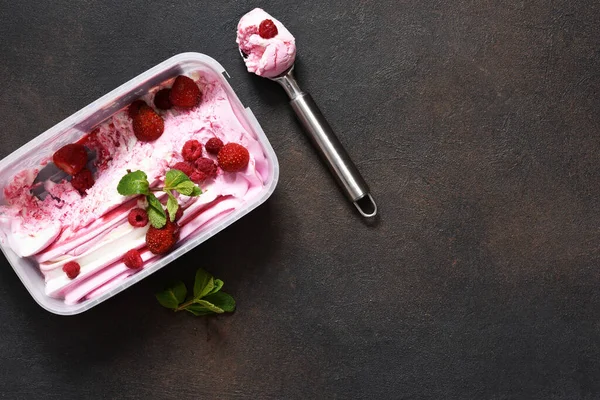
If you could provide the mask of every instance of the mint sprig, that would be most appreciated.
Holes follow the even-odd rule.
[[[146,175],[143,171],[139,171],[128,172],[119,182],[117,188],[118,193],[124,196],[139,195],[145,195],[148,203],[147,211],[149,220],[152,226],[159,229],[166,225],[167,219],[167,215],[164,210],[163,206],[153,192],[165,192],[168,196],[167,209],[170,221],[174,221],[179,205],[173,193],[175,191],[183,195],[194,197],[199,196],[202,192],[200,188],[192,182],[190,178],[182,171],[175,169],[170,169],[165,176],[165,183],[163,187],[155,188],[151,189]]]
[[[209,273],[200,268],[196,273],[193,290],[193,294],[186,302],[187,289],[184,283],[180,281],[175,282],[161,292],[156,293],[156,298],[161,305],[175,311],[187,311],[197,316],[213,314],[220,314],[226,312],[233,312],[235,309],[235,301],[231,295],[220,291],[223,285],[223,281],[216,279]]]

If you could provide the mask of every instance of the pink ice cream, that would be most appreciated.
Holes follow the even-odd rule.
[[[198,197],[179,196],[178,200],[184,212],[179,222],[181,228],[179,245],[211,222],[224,217],[261,192],[269,175],[269,163],[257,138],[240,123],[225,90],[215,77],[206,72],[186,74],[196,81],[202,93],[202,100],[199,106],[190,110],[173,109],[158,112],[164,119],[165,130],[161,137],[154,142],[141,142],[136,139],[126,109],[119,111],[79,141],[97,153],[95,185],[83,197],[66,180],[60,183],[44,182],[48,195],[41,201],[30,193],[38,169],[22,171],[16,174],[11,183],[4,188],[5,205],[0,208],[0,232],[12,250],[21,257],[29,257],[37,263],[45,279],[47,295],[64,299],[69,305],[103,293],[139,271],[128,268],[122,263],[122,257],[128,250],[139,249],[146,268],[162,256],[155,255],[146,248],[145,237],[148,226],[136,229],[127,222],[128,213],[133,208],[146,205],[141,198],[120,196],[116,190],[119,180],[130,170],[143,170],[152,186],[160,184],[166,173],[176,162],[182,161],[181,150],[186,141],[195,139],[204,144],[209,138],[216,137],[223,141],[240,143],[250,151],[250,161],[246,170],[235,173],[226,173],[219,169],[217,177],[200,184],[203,193]],[[80,274],[72,281],[61,268],[69,261],[75,261],[81,265]],[[151,105],[158,86],[142,98]],[[217,159],[204,151],[202,156]],[[170,81],[161,87],[170,87]]]
[[[245,61],[248,71],[264,77],[271,78],[281,75],[294,64],[296,52],[295,40],[291,33],[287,30],[283,24],[260,8],[257,8],[245,14],[240,20],[237,28],[237,42],[240,49],[246,56]],[[271,38],[266,39],[260,36],[259,31],[259,27],[262,22],[267,19],[272,20],[277,29],[277,35]]]

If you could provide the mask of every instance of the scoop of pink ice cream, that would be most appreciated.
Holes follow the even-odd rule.
[[[245,61],[248,71],[264,77],[271,78],[281,75],[294,64],[296,52],[295,40],[292,34],[287,30],[283,24],[260,8],[257,8],[245,14],[240,20],[237,28],[237,42],[241,51],[247,55]],[[274,23],[277,28],[278,34],[271,38],[265,39],[259,35],[259,27],[262,21],[269,19]]]

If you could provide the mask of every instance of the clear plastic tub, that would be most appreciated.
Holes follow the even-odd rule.
[[[217,75],[228,94],[235,114],[243,126],[258,139],[269,162],[269,176],[263,188],[262,192],[222,219],[209,224],[187,240],[184,244],[123,281],[120,285],[94,298],[72,305],[65,304],[63,300],[47,296],[44,291],[44,279],[36,264],[29,259],[19,257],[4,243],[0,243],[0,248],[18,276],[37,303],[46,310],[59,315],[72,315],[84,312],[131,286],[175,260],[233,223],[267,200],[273,192],[278,181],[279,169],[277,158],[259,123],[249,108],[244,107],[224,76],[225,70],[217,61],[210,57],[199,53],[181,53],[155,66],[85,107],[51,128],[0,161],[0,189],[8,184],[17,171],[38,166],[43,159],[64,145],[77,140],[85,133],[154,87],[175,76],[193,71],[212,71]],[[0,191],[0,204],[4,204],[3,191]]]

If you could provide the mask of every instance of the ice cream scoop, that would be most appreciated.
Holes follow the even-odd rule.
[[[248,71],[275,81],[281,85],[290,98],[290,104],[315,147],[330,170],[346,196],[364,217],[374,217],[377,213],[377,206],[364,179],[310,95],[302,90],[293,74],[296,49],[294,37],[280,22],[261,9],[257,8],[244,15],[239,22],[237,32],[237,41],[240,53],[245,61]]]

